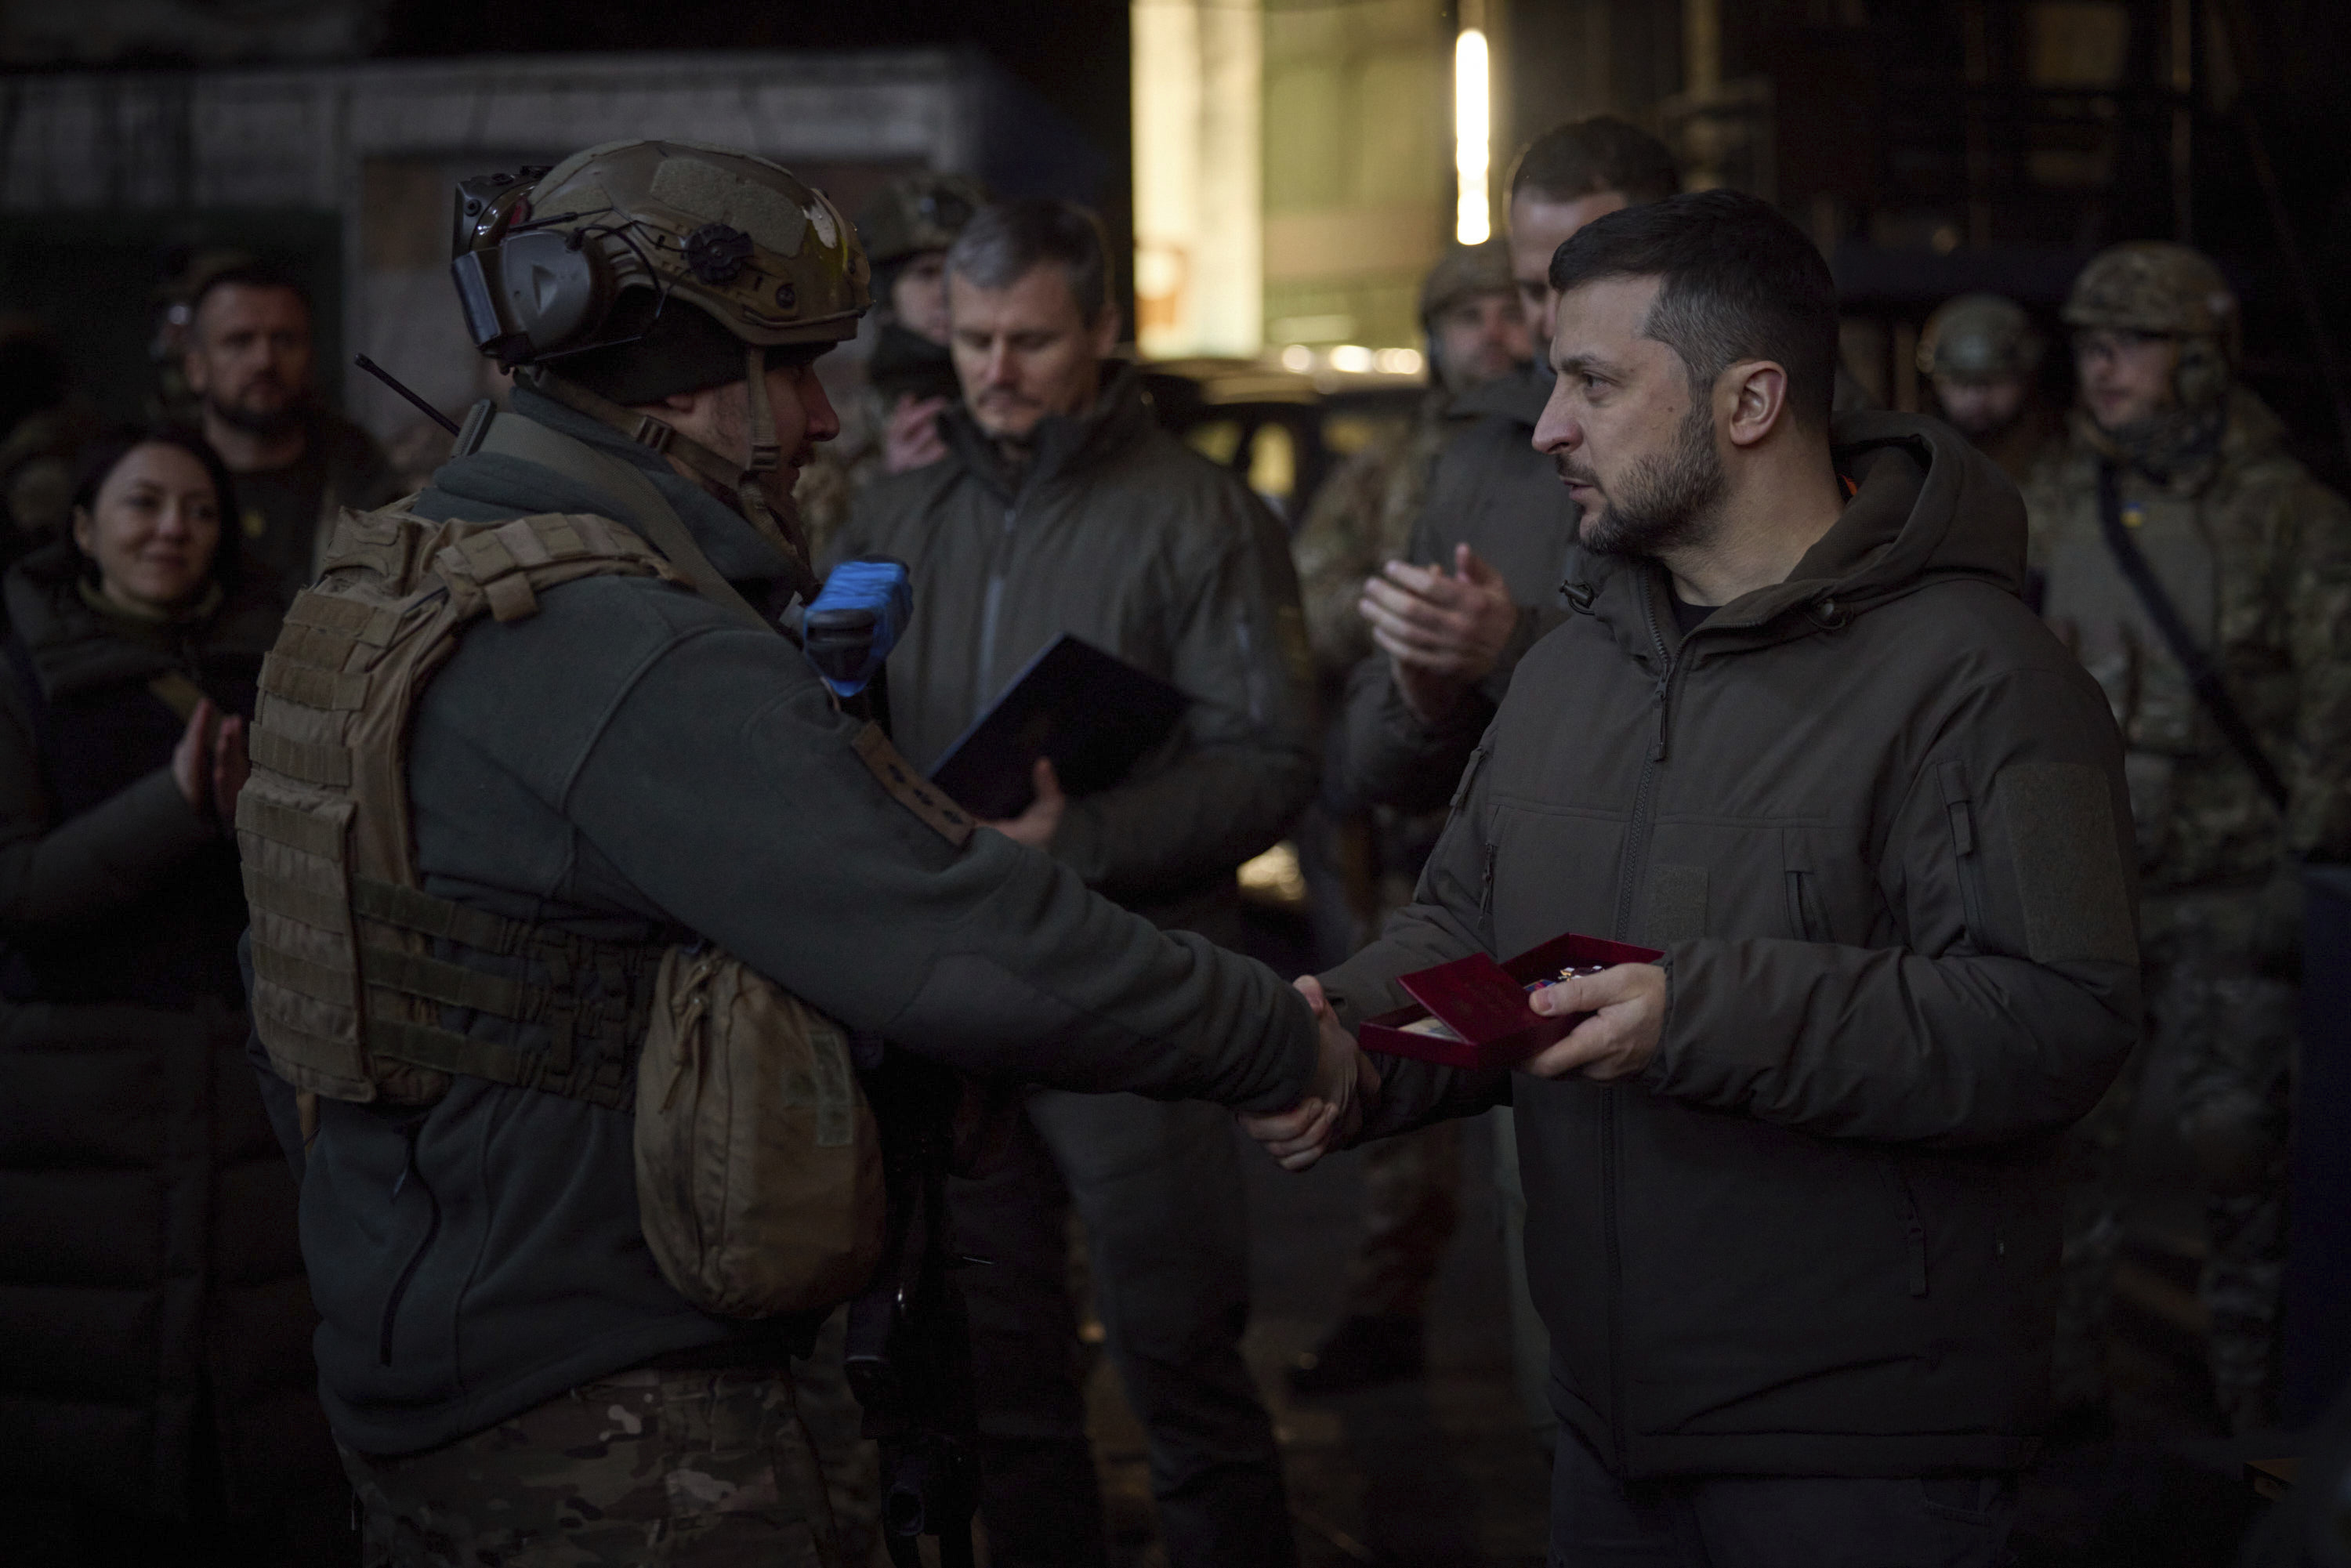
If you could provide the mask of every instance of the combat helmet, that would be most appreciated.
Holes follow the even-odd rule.
[[[661,449],[735,492],[750,519],[798,548],[755,484],[781,465],[764,372],[775,355],[814,354],[852,336],[870,302],[870,268],[854,230],[828,198],[776,163],[751,154],[687,141],[606,142],[548,168],[465,180],[455,193],[452,272],[475,345],[557,400]],[[752,439],[748,465],[740,465],[658,423],[630,413],[626,405],[740,378],[747,383]]]
[[[989,202],[987,191],[977,181],[958,174],[925,172],[898,177],[885,183],[861,208],[857,227],[873,267],[886,270],[915,255],[948,249],[977,212]]]
[[[577,154],[549,170],[484,176],[460,184],[455,217],[453,271],[476,346],[508,367],[543,362],[635,338],[645,330],[651,312],[685,304],[705,314],[743,344],[762,348],[839,342],[852,336],[869,301],[869,270],[853,230],[827,198],[778,165],[750,154],[689,141],[637,141],[608,143]],[[633,290],[647,296],[628,309],[623,297]]]
[[[1416,309],[1425,329],[1432,328],[1437,317],[1464,301],[1491,294],[1511,294],[1514,290],[1506,248],[1499,239],[1471,246],[1453,246],[1423,279]]]
[[[2169,336],[2180,340],[2180,361],[2175,382],[2182,403],[2191,407],[2215,401],[2225,392],[2238,350],[2240,328],[2238,301],[2224,277],[2210,259],[2189,246],[2164,241],[2130,241],[2112,246],[2094,257],[2075,280],[2062,314],[2066,324],[2078,329],[2109,329]]]
[[[1984,292],[1959,296],[1938,308],[1928,319],[1918,340],[1916,363],[1920,374],[1971,380],[2008,377],[2030,379],[2038,370],[2045,345],[2022,308],[2006,298]]]

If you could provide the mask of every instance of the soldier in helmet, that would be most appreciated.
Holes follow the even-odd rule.
[[[2239,326],[2236,298],[2210,259],[2175,243],[2129,242],[2104,251],[2079,276],[2064,308],[2081,385],[2067,443],[2026,486],[2035,566],[2046,578],[2045,613],[2105,690],[2123,735],[2141,860],[2141,935],[2156,1057],[2177,1073],[2179,1126],[2207,1180],[2207,1257],[2199,1291],[2210,1313],[2211,1370],[2220,1409],[2240,1431],[2274,1419],[2280,1286],[2286,1245],[2283,1170],[2298,970],[2295,860],[2351,852],[2351,511],[2284,451],[2279,420],[2233,376]],[[2129,1076],[2074,1136],[2076,1167],[2059,1350],[2060,1398],[2079,1406],[2103,1404],[2097,1334],[2119,1233],[2116,1187]]]
[[[980,183],[964,176],[926,172],[895,178],[878,191],[859,214],[858,231],[872,267],[879,324],[862,389],[843,402],[841,436],[815,455],[794,492],[816,558],[842,524],[856,494],[874,477],[923,466],[946,455],[936,420],[959,394],[948,349],[945,264],[946,251],[987,195]]]
[[[1355,607],[1364,580],[1388,559],[1400,557],[1419,516],[1438,450],[1468,420],[1453,411],[1462,394],[1525,367],[1531,356],[1528,325],[1510,273],[1507,249],[1499,240],[1472,247],[1455,246],[1431,269],[1421,287],[1417,312],[1426,342],[1429,384],[1403,442],[1375,444],[1341,464],[1320,488],[1293,541],[1311,643],[1325,686],[1332,685],[1374,651],[1370,632]]]
[[[921,783],[881,732],[842,711],[907,616],[902,578],[841,569],[820,595],[800,549],[789,476],[836,426],[813,361],[853,331],[869,297],[856,235],[825,197],[764,159],[688,142],[632,141],[462,187],[454,276],[475,341],[517,371],[511,413],[477,404],[453,458],[404,509],[345,517],[319,585],[298,597],[264,675],[238,827],[250,905],[256,1042],[277,1082],[274,1113],[301,1182],[305,1258],[318,1294],[319,1390],[362,1507],[370,1563],[840,1563],[823,1489],[795,1412],[789,1358],[873,1265],[872,1120],[849,1064],[886,1034],[941,1064],[1068,1088],[1270,1107],[1320,1092],[1334,1125],[1352,1110],[1356,1059],[1269,969],[1117,909],[1061,864],[976,825]],[[836,609],[859,610],[872,643],[819,668],[778,625],[837,626]]]
[[[1949,299],[1930,316],[1917,341],[1917,366],[1928,377],[1943,416],[2021,485],[2029,475],[2036,458],[2054,435],[2054,423],[2035,392],[2044,345],[2022,307],[2001,296],[1977,293]]]

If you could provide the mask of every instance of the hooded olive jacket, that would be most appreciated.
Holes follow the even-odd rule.
[[[2140,1018],[2128,814],[2116,736],[2097,688],[2020,600],[2025,527],[2014,487],[1948,427],[1911,416],[1866,413],[1835,419],[1836,462],[1859,490],[1787,581],[1744,596],[1678,638],[1659,566],[1587,556],[1567,591],[1576,612],[1522,661],[1416,893],[1377,943],[1325,978],[1353,1017],[1401,1002],[1394,977],[1478,950],[1506,957],[1568,930],[1664,948],[1670,1004],[1647,1071],[1617,1083],[1455,1072],[1391,1060],[1375,1131],[1510,1099],[1516,1104],[1533,1292],[1554,1342],[1554,1404],[1619,1476],[1748,1473],[1885,1476],[2021,1465],[2044,1422],[2061,1206],[2055,1136],[2095,1102],[2135,1040]]]
[[[1015,475],[961,408],[942,419],[949,457],[866,489],[830,553],[836,559],[873,552],[908,561],[914,578],[914,621],[890,658],[890,699],[900,747],[926,771],[1034,656],[1067,632],[1178,686],[1193,700],[1174,738],[1113,789],[1070,801],[1050,850],[1091,886],[1164,925],[1196,927],[1232,939],[1236,866],[1277,841],[1311,799],[1317,769],[1313,682],[1294,570],[1281,527],[1240,482],[1158,428],[1131,369],[1113,375],[1090,414],[1042,421],[1031,461]]]
[[[654,578],[605,576],[546,590],[527,619],[474,622],[417,703],[407,766],[416,863],[425,891],[496,914],[610,941],[664,944],[690,934],[712,941],[830,1015],[960,1069],[1084,1091],[1123,1091],[1267,1110],[1296,1103],[1312,1073],[1312,1018],[1272,971],[1186,934],[1166,935],[1087,892],[1068,871],[989,831],[952,844],[892,797],[852,747],[862,727],[838,712],[799,648]],[[317,1340],[323,1398],[338,1437],[366,1454],[413,1453],[480,1430],[590,1379],[663,1357],[777,1363],[814,1327],[807,1319],[731,1322],[699,1312],[664,1281],[640,1232],[632,1115],[555,1094],[460,1075],[444,1099],[423,1109],[326,1101],[302,1169],[303,1243],[324,1321]],[[640,468],[679,513],[715,567],[759,605],[789,598],[780,550],[650,450],[521,387],[515,411]],[[624,506],[538,465],[479,452],[447,464],[413,506],[422,516],[484,520],[560,510],[632,520]],[[549,1032],[448,1008],[444,1026],[542,1050]],[[496,972],[511,961],[445,943],[436,956]]]

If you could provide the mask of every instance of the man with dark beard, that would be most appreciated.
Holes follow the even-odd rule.
[[[260,265],[223,269],[206,281],[193,301],[184,371],[190,388],[201,399],[203,432],[236,478],[245,560],[270,576],[287,600],[308,583],[340,508],[371,509],[386,504],[399,494],[399,484],[378,444],[367,433],[320,406],[311,382],[314,354],[311,301],[292,277]]]
[[[1463,778],[1413,903],[1355,959],[1299,988],[1346,1025],[1405,1002],[1397,977],[1473,955],[1510,957],[1570,931],[1648,946],[1663,955],[1540,988],[1529,1006],[1576,1027],[1513,1070],[1463,1071],[1384,1057],[1373,1135],[1513,1103],[1529,1212],[1525,1252],[1552,1344],[1555,1444],[1551,1562],[1752,1565],[2000,1563],[2021,1468],[2048,1420],[2051,1304],[2059,1254],[2058,1134],[2095,1101],[2129,1050],[2140,1015],[2127,802],[2117,741],[2096,686],[2022,601],[2026,528],[2015,489],[1947,425],[1899,413],[1831,414],[1838,318],[1829,269],[1808,238],[1764,201],[1713,190],[1598,217],[1555,256],[1554,387],[1535,434],[1581,510],[1565,622],[1526,654]],[[1325,1140],[1291,1113],[1249,1121],[1280,1158],[1308,1160]]]

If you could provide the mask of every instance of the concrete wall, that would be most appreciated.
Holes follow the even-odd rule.
[[[161,235],[175,214],[226,210],[331,213],[340,225],[344,364],[319,369],[339,382],[346,410],[387,439],[418,422],[412,410],[347,362],[350,350],[366,352],[443,408],[460,409],[487,385],[486,368],[465,339],[446,272],[451,183],[459,176],[542,162],[601,141],[659,134],[745,148],[786,162],[851,210],[888,175],[921,165],[985,173],[1006,121],[1023,112],[1018,89],[976,56],[931,49],[833,56],[731,53],[598,57],[535,56],[319,67],[0,78],[0,213],[14,218],[50,213],[154,214]],[[145,300],[123,299],[106,308],[143,311]]]

